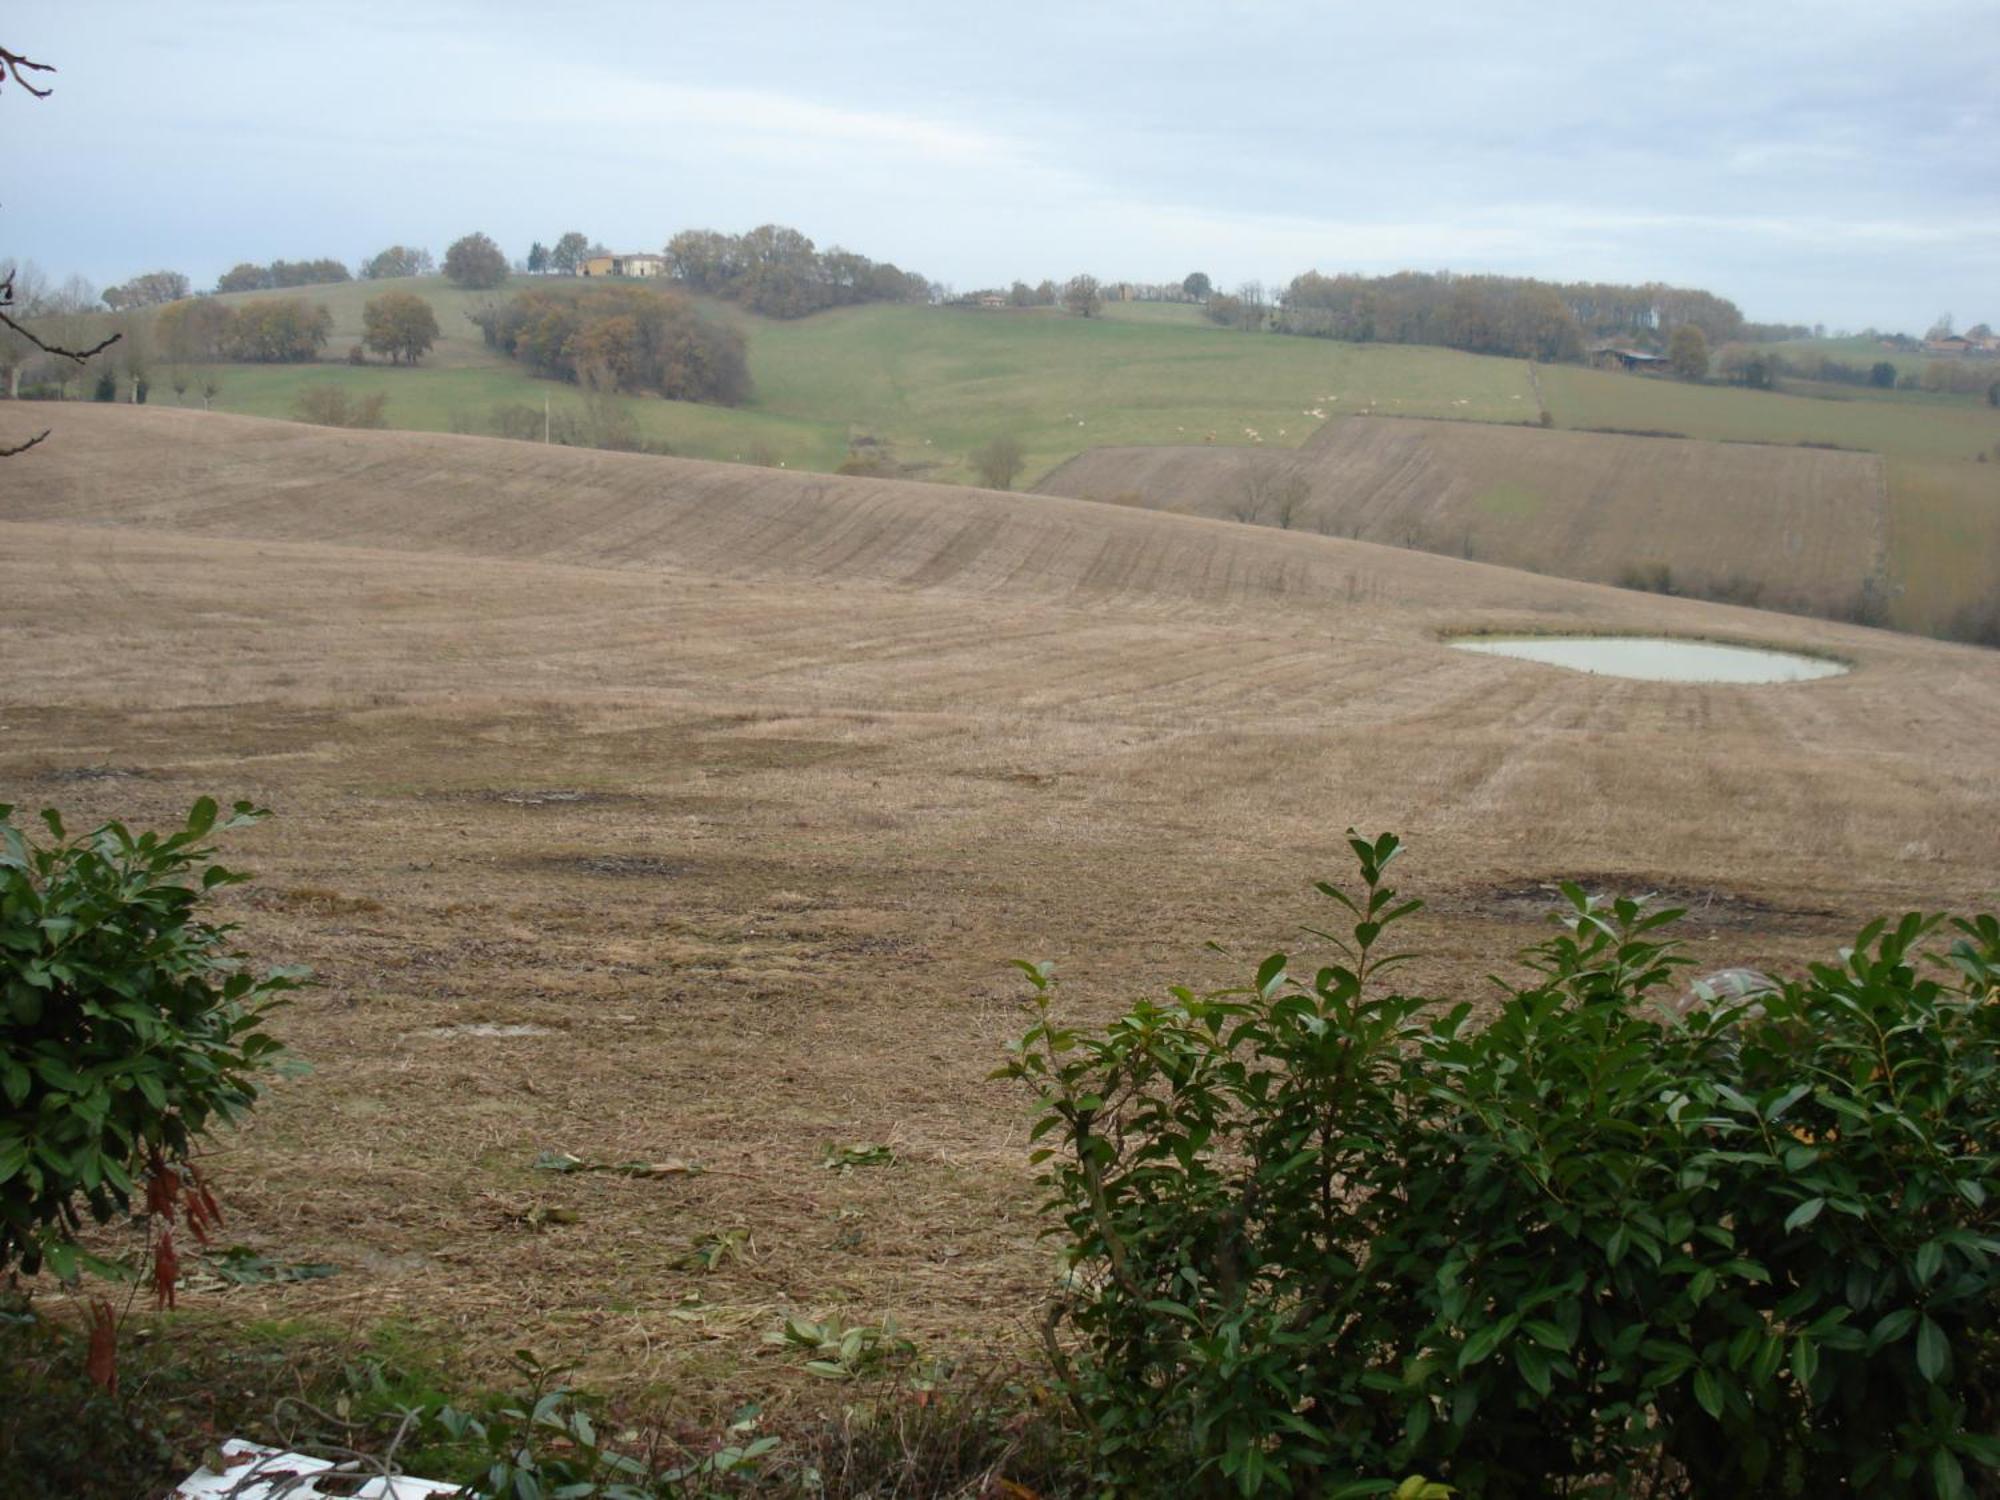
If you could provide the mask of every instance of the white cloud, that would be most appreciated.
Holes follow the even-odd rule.
[[[767,157],[777,154],[790,161],[835,159],[847,152],[947,170],[973,171],[1020,167],[1031,155],[1021,141],[949,121],[901,112],[840,106],[768,89],[703,86],[656,81],[608,68],[561,65],[541,75],[540,84],[521,109],[523,123],[533,128],[579,134],[601,131],[676,133],[715,153]]]

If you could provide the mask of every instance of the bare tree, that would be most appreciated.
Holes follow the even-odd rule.
[[[1310,486],[1303,474],[1293,468],[1277,479],[1272,487],[1271,500],[1274,518],[1280,529],[1292,529],[1298,513],[1310,494]]]
[[[1094,317],[1101,311],[1103,302],[1100,284],[1094,276],[1083,274],[1073,278],[1064,286],[1062,294],[1063,304],[1072,314],[1086,318]]]
[[[1018,438],[1010,434],[1003,434],[995,437],[969,456],[974,469],[986,487],[1008,491],[1026,463],[1023,448]]]
[[[0,283],[0,326],[49,357],[71,360],[78,367],[119,340],[121,335],[114,333],[90,348],[76,349],[46,342],[16,320],[9,311],[16,308],[16,269],[10,267]],[[54,73],[53,65],[34,62],[0,45],[0,87],[11,81],[36,99],[47,98],[53,87],[37,87],[24,73]],[[24,442],[9,446],[0,446],[0,458],[10,458],[26,452],[47,439],[52,429],[45,429]]]
[[[1249,524],[1263,524],[1268,511],[1271,523],[1283,529],[1291,529],[1299,518],[1299,512],[1310,497],[1310,485],[1303,473],[1294,465],[1280,467],[1259,462],[1247,467],[1227,508],[1229,518]]]
[[[1227,513],[1231,519],[1248,524],[1258,524],[1271,496],[1272,477],[1263,465],[1253,463],[1244,470],[1236,492],[1229,502]]]

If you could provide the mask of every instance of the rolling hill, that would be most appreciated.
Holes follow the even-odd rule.
[[[1030,486],[1099,446],[1292,450],[1345,412],[1517,425],[1546,409],[1555,428],[1605,437],[1659,430],[1714,442],[1852,449],[1882,456],[1884,484],[1871,565],[1857,555],[1847,468],[1662,450],[1495,437],[1491,453],[1508,472],[1461,476],[1438,504],[1402,488],[1363,459],[1386,509],[1348,528],[1362,535],[1597,579],[1670,575],[1685,587],[1794,608],[1851,613],[1863,578],[1875,578],[1866,611],[1903,629],[1995,643],[2000,631],[2000,414],[1967,399],[1902,392],[1775,394],[1405,346],[1358,345],[1222,331],[1181,305],[1111,305],[1102,319],[1081,320],[1047,309],[989,311],[877,305],[843,309],[790,323],[754,317],[727,303],[699,305],[746,332],[757,395],[737,409],[642,398],[627,403],[643,438],[689,456],[830,473],[859,441],[907,478],[966,483],[976,449],[999,434],[1021,441]],[[334,314],[328,361],[305,366],[225,366],[219,409],[288,418],[305,387],[332,383],[355,395],[384,394],[393,429],[484,432],[500,407],[574,407],[573,389],[533,378],[483,347],[469,316],[494,293],[464,293],[438,277],[301,289]],[[365,300],[390,289],[417,292],[437,308],[444,338],[419,369],[350,366],[338,358],[359,335]],[[1590,521],[1586,563],[1568,561],[1574,534],[1522,525],[1525,508],[1565,517],[1607,483],[1622,498],[1611,522]],[[1637,529],[1646,515],[1686,520],[1667,480],[1687,479],[1705,507],[1708,543],[1677,524],[1655,536]],[[1091,494],[1148,493],[1106,470],[1137,461],[1093,459],[1039,487],[1069,490],[1087,473]],[[1814,517],[1792,486],[1810,472],[1827,478],[1831,536],[1791,524]],[[1206,494],[1165,486],[1204,514],[1232,514],[1239,477]],[[1615,453],[1656,455],[1663,477],[1656,483]],[[1147,462],[1147,470],[1195,471],[1178,457]],[[1576,473],[1556,473],[1556,455],[1577,460]],[[559,289],[578,283],[539,277],[532,284]],[[156,378],[155,402],[173,399]]]
[[[0,802],[159,826],[201,793],[258,800],[278,815],[224,851],[257,879],[219,894],[252,954],[317,970],[278,1028],[314,1071],[276,1084],[217,1164],[233,1242],[338,1267],[330,1279],[182,1293],[182,1316],[227,1324],[354,1317],[451,1332],[468,1361],[504,1360],[531,1317],[538,1349],[610,1391],[665,1391],[689,1414],[816,1400],[813,1379],[763,1341],[791,1315],[896,1318],[927,1358],[965,1359],[1019,1340],[1051,1274],[1027,1166],[1023,1099],[985,1079],[1024,1019],[1008,957],[1055,960],[1067,1017],[1099,1017],[1169,982],[1234,983],[1277,947],[1317,962],[1315,878],[1343,878],[1347,827],[1406,835],[1400,884],[1431,905],[1411,926],[1413,992],[1472,999],[1540,925],[1560,879],[1675,899],[1702,964],[1794,965],[1881,911],[1990,900],[2000,859],[2000,656],[1969,647],[1571,581],[1359,541],[1039,496],[400,432],[343,432],[202,412],[71,406],[46,445],[0,468]],[[1853,662],[1851,675],[1769,689],[1625,682],[1454,651],[1441,634],[1472,629],[1660,631],[1812,648]],[[534,1170],[548,1150],[606,1162],[679,1158],[705,1169],[648,1180]],[[885,1144],[891,1165],[829,1172],[828,1143]],[[697,1238],[739,1229],[745,1255],[691,1269]]]

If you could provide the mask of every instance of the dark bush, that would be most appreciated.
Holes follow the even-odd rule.
[[[1849,951],[1768,993],[1662,1006],[1682,959],[1664,932],[1677,913],[1597,900],[1569,885],[1563,922],[1487,1021],[1466,1005],[1378,991],[1383,933],[1417,909],[1384,880],[1399,843],[1351,839],[1364,876],[1359,895],[1319,886],[1353,920],[1336,959],[1304,975],[1273,954],[1246,988],[1142,1002],[1099,1034],[1060,1024],[1046,967],[1030,966],[1041,1014],[1000,1072],[1037,1090],[1036,1158],[1068,1251],[1067,1288],[1051,1312],[1051,1357],[1093,1441],[1102,1482],[1118,1492],[1339,1494],[1351,1476],[1422,1469],[1480,1497],[1801,1495],[1996,1496],[2000,1482],[2000,920],[1910,917],[1866,928]]]
[[[1619,587],[1635,590],[1671,595],[1677,592],[1671,566],[1663,562],[1627,565],[1621,572],[1617,581]]]
[[[297,420],[320,425],[356,429],[380,429],[387,427],[386,414],[387,393],[377,392],[364,396],[351,394],[341,386],[330,383],[302,386],[294,400],[293,413]]]

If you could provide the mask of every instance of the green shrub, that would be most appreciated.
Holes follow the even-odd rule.
[[[277,1060],[281,1045],[262,1028],[265,1016],[300,979],[298,971],[244,972],[227,946],[232,927],[211,924],[198,914],[205,894],[244,878],[210,862],[209,833],[246,827],[268,815],[242,802],[220,823],[215,802],[203,797],[178,832],[133,834],[117,821],[72,839],[53,810],[41,814],[53,842],[38,844],[11,822],[13,808],[0,803],[0,1268],[33,1273],[45,1262],[66,1281],[86,1262],[73,1239],[85,1211],[100,1224],[125,1211],[182,1204],[199,1224],[213,1206],[191,1164],[196,1144],[214,1125],[237,1118],[256,1097],[255,1073]]]
[[[1378,1493],[1345,1477],[1424,1470],[1479,1496],[1807,1494],[1994,1496],[2000,1484],[2000,921],[1912,917],[1867,928],[1848,951],[1771,993],[1690,1007],[1659,1004],[1683,962],[1664,931],[1677,914],[1564,889],[1570,909],[1493,1014],[1378,990],[1383,932],[1416,910],[1384,881],[1399,843],[1351,839],[1364,879],[1359,896],[1320,886],[1352,919],[1339,959],[1302,976],[1282,953],[1264,960],[1251,987],[1140,1003],[1098,1035],[1058,1024],[1047,968],[1029,965],[1041,1013],[1000,1072],[1037,1090],[1036,1154],[1071,1266],[1050,1322],[1050,1356],[1091,1437],[1103,1483],[1155,1492]]]
[[[380,429],[386,427],[387,392],[375,392],[365,396],[354,394],[335,384],[319,383],[302,387],[294,398],[293,411],[295,419],[313,424],[356,429]]]

